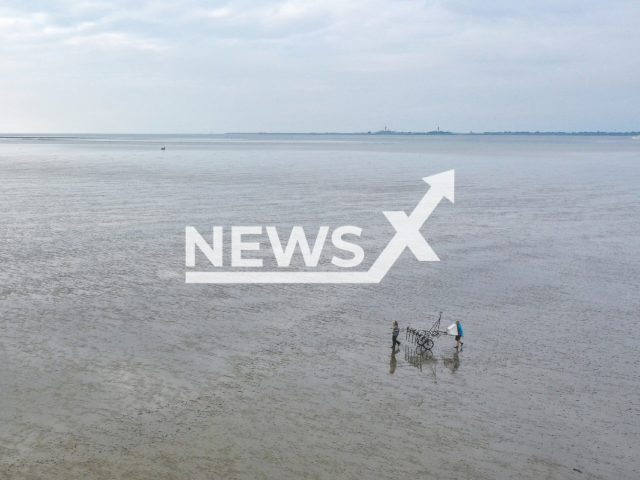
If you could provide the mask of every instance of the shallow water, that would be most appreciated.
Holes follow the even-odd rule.
[[[71,138],[0,139],[0,479],[178,478],[387,479],[408,478],[638,478],[640,434],[638,296],[640,280],[640,142],[621,137],[592,137],[148,136],[104,136]],[[366,270],[395,233],[381,211],[412,210],[428,189],[421,177],[456,169],[456,204],[443,200],[421,230],[442,262],[419,263],[407,250],[378,285],[186,285],[184,279],[184,227],[190,224],[210,239],[212,225],[276,225],[284,238],[288,227],[302,224],[312,237],[320,226],[359,225],[366,254],[361,270]],[[437,340],[432,357],[419,357],[406,342],[393,358],[390,347],[390,321],[428,328],[442,309],[444,326],[461,319],[465,330],[465,350],[455,354],[451,337]],[[276,269],[263,235],[265,269]],[[319,269],[330,269],[331,249],[326,247]],[[198,258],[198,270],[211,270],[203,256]],[[292,265],[303,270],[298,254]]]

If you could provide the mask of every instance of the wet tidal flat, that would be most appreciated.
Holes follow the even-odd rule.
[[[638,326],[640,271],[640,142],[620,137],[572,137],[218,136],[184,137],[107,136],[0,140],[0,479],[280,479],[517,478],[635,479],[640,476],[640,354]],[[215,271],[202,254],[195,269],[185,267],[185,226],[193,226],[210,240],[212,226],[224,226],[224,270],[230,270],[230,226],[276,226],[284,242],[293,226],[303,226],[312,244],[319,227],[360,226],[365,259],[356,271],[367,270],[396,232],[382,211],[411,211],[430,188],[420,178],[452,169],[456,171],[455,204],[443,199],[420,231],[442,261],[420,262],[406,250],[379,284],[305,285],[186,285],[185,271]],[[437,338],[432,354],[422,355],[401,335],[402,347],[392,355],[391,322],[426,329],[442,310],[444,327],[460,319],[465,331],[465,349],[456,352],[453,337]],[[244,256],[264,259],[264,270],[278,270],[265,233],[259,251]],[[328,240],[316,270],[335,271],[330,258],[337,253]],[[289,270],[310,271],[297,252]]]

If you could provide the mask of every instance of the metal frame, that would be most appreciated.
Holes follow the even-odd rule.
[[[442,313],[441,311],[438,318],[429,330],[423,330],[415,329],[408,325],[405,330],[406,334],[406,340],[416,343],[418,348],[424,350],[431,350],[434,345],[434,339],[444,335],[448,335],[448,332],[440,330],[441,324]]]

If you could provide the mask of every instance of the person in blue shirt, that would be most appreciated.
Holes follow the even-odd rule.
[[[456,323],[458,335],[456,335],[455,339],[457,342],[457,344],[455,348],[457,350],[460,346],[460,350],[464,344],[461,340],[463,336],[463,330],[462,326],[459,321],[456,321]]]

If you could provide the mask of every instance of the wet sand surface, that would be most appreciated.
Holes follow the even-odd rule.
[[[377,137],[101,137],[97,139],[0,139],[0,479],[415,479],[600,478],[635,479],[640,477],[640,335],[638,327],[640,268],[640,142],[618,137],[479,137],[425,138]],[[365,261],[357,270],[366,270],[395,233],[381,211],[412,210],[428,189],[421,177],[456,169],[456,204],[443,200],[421,230],[442,262],[420,262],[407,250],[378,285],[185,285],[184,227],[193,225],[210,240],[212,225],[225,226],[225,268],[229,268],[229,230],[232,225],[275,225],[285,239],[291,226],[303,225],[311,238],[320,226],[361,226]],[[465,348],[456,354],[452,337],[437,339],[432,356],[420,357],[405,341],[396,356],[391,354],[390,325],[395,318],[402,326],[429,327],[442,309],[444,326],[461,319],[465,332]],[[265,269],[276,269],[266,234],[261,238]],[[335,270],[329,241],[317,270]],[[197,257],[197,270],[212,270],[204,256]],[[297,253],[291,268],[305,270]]]

